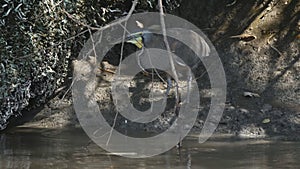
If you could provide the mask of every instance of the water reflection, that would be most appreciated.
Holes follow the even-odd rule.
[[[182,149],[173,149],[164,154],[150,158],[142,159],[132,159],[111,155],[100,148],[93,143],[89,144],[89,139],[80,129],[72,130],[52,130],[30,129],[23,128],[0,135],[0,168],[26,169],[55,168],[93,168],[114,169],[118,168],[123,169],[146,169],[151,168],[160,169],[193,169],[191,168],[203,169],[214,168],[212,169],[225,168],[262,168],[266,169],[277,168],[298,168],[300,165],[299,156],[300,158],[300,142],[273,142],[254,140],[243,141],[233,140],[214,139],[202,144],[197,144],[197,137],[189,137],[184,140]]]
[[[1,158],[0,168],[12,168],[29,169],[31,164],[30,159],[31,152],[29,150],[19,149],[21,144],[21,140],[20,138],[16,138],[13,142],[10,140],[8,138],[5,134],[1,135],[0,136],[0,144],[1,150],[0,148]],[[14,147],[15,147],[15,149],[11,148]]]

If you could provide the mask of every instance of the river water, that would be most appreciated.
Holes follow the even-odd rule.
[[[17,129],[0,135],[0,169],[10,168],[21,169],[61,168],[82,169],[86,168],[109,169],[204,169],[211,169],[244,168],[249,169],[300,168],[300,142],[269,141],[263,140],[241,140],[226,138],[220,138],[216,137],[202,144],[199,144],[196,136],[189,136],[185,138],[181,149],[174,148],[163,154],[149,158],[133,159],[112,155],[102,149],[90,141],[90,140],[81,129],[63,130],[54,130],[23,128]]]

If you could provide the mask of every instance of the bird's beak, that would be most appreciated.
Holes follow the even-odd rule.
[[[140,31],[139,33],[135,33],[130,35],[126,38],[126,42],[129,43],[134,44],[136,46],[140,49],[144,46],[143,43],[142,33]]]

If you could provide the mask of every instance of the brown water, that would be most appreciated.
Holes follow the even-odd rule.
[[[13,168],[20,169],[24,168],[28,169],[53,168],[70,168],[74,169],[79,168],[116,169],[205,169],[218,169],[235,168],[258,169],[289,168],[300,168],[300,142],[281,142],[254,140],[213,139],[203,144],[198,144],[196,137],[190,136],[184,139],[182,150],[174,148],[164,154],[149,158],[141,159],[133,159],[111,155],[94,144],[89,142],[89,139],[84,132],[78,129],[61,131],[57,130],[47,130],[37,129],[22,128],[0,135],[0,169]]]

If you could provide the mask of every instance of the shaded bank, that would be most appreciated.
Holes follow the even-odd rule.
[[[226,107],[222,120],[217,131],[219,132],[235,134],[242,137],[264,137],[270,135],[284,135],[288,137],[297,137],[299,130],[300,119],[299,110],[300,91],[299,34],[299,1],[293,0],[286,1],[274,0],[231,1],[225,0],[220,1],[214,0],[210,1],[200,0],[186,0],[181,2],[180,7],[173,12],[177,15],[185,18],[197,26],[211,39],[218,51],[223,63],[226,72],[228,85],[228,93]],[[51,103],[56,102],[64,93],[70,84],[54,83],[59,79],[71,76],[59,71],[66,67],[57,67],[51,68],[54,72],[48,71],[47,63],[43,70],[36,75],[37,85],[46,86],[40,96],[45,100],[39,104],[44,105],[56,89],[60,95],[52,100],[40,114],[34,119],[36,127],[58,127],[73,126],[77,124],[70,100],[67,100],[66,108],[52,106]],[[68,12],[79,16],[79,20],[90,23],[94,26],[100,26],[109,21],[123,13],[112,13],[103,17],[100,9],[106,4],[98,4],[96,9],[87,8],[88,4],[79,1],[78,10],[73,9]],[[77,37],[72,43],[66,45],[66,49],[71,50],[70,60],[75,58],[82,47],[81,43],[89,37],[89,33],[87,32]],[[64,14],[62,19],[67,19],[67,29],[72,37],[85,30],[84,26],[74,22]],[[199,112],[199,119],[195,125],[196,131],[202,128],[207,112],[210,98],[201,98],[204,109]],[[132,126],[132,128],[143,127],[151,131],[163,129],[169,126],[168,119],[162,117],[156,126]],[[25,104],[27,111],[33,111],[39,103],[35,98],[30,96],[31,104]],[[115,3],[121,11],[128,11],[132,3],[126,1],[122,5]],[[210,84],[204,74],[203,79],[199,85],[205,90]],[[248,41],[235,35],[250,35],[256,38]],[[110,90],[105,88],[99,93],[110,97]],[[2,80],[3,91],[10,91],[12,85],[4,85]],[[64,36],[58,39],[54,36],[53,44],[65,40]],[[42,60],[48,63],[48,55],[38,55]],[[114,111],[113,107],[103,107],[109,113]],[[255,96],[245,96],[243,92],[253,92]],[[113,104],[109,97],[102,103]],[[62,53],[52,59],[65,58]],[[42,90],[31,86],[31,92]],[[49,72],[49,76],[41,76],[44,71]],[[27,82],[17,88],[26,88]],[[93,13],[99,13],[102,17],[96,17]],[[3,109],[10,108],[1,103]],[[4,103],[7,96],[0,99]],[[59,64],[70,63],[65,60]],[[124,122],[120,121],[120,126],[124,126]],[[57,89],[65,85],[61,91]],[[53,79],[48,82],[45,78]],[[9,29],[5,28],[3,34]],[[25,63],[33,61],[28,59]],[[149,10],[155,12],[155,8]],[[56,84],[52,88],[50,84]],[[1,115],[5,114],[1,109]],[[15,42],[19,39],[15,37]],[[35,63],[39,65],[40,61]]]

